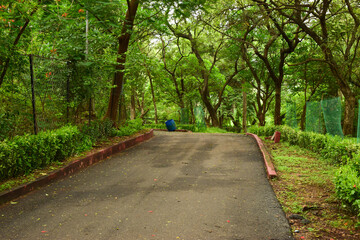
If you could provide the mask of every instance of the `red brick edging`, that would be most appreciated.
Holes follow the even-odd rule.
[[[273,165],[270,158],[270,155],[264,145],[261,139],[256,135],[251,133],[247,133],[247,135],[253,137],[256,141],[259,148],[263,156],[264,161],[268,178],[271,179],[277,177],[277,174]]]
[[[120,152],[141,142],[148,140],[154,136],[153,130],[150,131],[140,136],[132,138],[128,140],[124,141],[100,151],[87,156],[81,159],[73,161],[66,166],[34,181],[30,183],[20,186],[14,189],[5,191],[0,193],[0,205],[7,202],[26,194],[36,189],[44,186],[55,180],[59,179],[72,174],[80,170],[98,162],[112,155]]]

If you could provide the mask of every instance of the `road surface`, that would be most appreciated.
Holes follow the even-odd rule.
[[[290,227],[267,179],[262,158],[255,141],[250,137],[234,134],[211,134],[164,132],[155,132],[154,138],[73,175],[27,195],[10,203],[0,207],[0,239],[122,239],[126,240],[139,239],[183,239],[187,240],[202,239],[236,240],[244,239],[255,240],[276,239],[280,240],[291,239]]]

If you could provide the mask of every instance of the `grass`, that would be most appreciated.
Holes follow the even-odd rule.
[[[295,239],[360,239],[360,233],[357,227],[358,221],[356,215],[344,209],[335,194],[334,179],[334,174],[337,170],[338,166],[329,164],[329,161],[312,152],[297,146],[292,146],[287,143],[281,143],[275,144],[270,141],[263,141],[273,157],[273,161],[279,177],[271,182],[278,199],[288,217],[294,214],[300,215],[311,222],[306,224],[298,220],[289,219],[294,235]]]
[[[207,129],[203,132],[208,133],[227,133],[229,132],[224,129],[213,127],[209,128],[205,128]]]
[[[0,192],[8,190],[19,186],[25,184],[32,182],[41,177],[46,175],[51,172],[62,167],[65,163],[66,162],[56,162],[51,165],[43,169],[39,169],[27,175],[20,176],[3,181],[5,182],[0,182]]]

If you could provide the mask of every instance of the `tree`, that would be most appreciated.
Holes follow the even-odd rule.
[[[108,109],[104,117],[112,120],[114,124],[116,123],[118,108],[121,94],[124,83],[125,67],[127,52],[132,32],[137,11],[139,4],[139,0],[130,0],[132,1],[127,1],[128,5],[128,9],[126,15],[122,28],[120,36],[118,38],[118,55],[117,60],[116,71],[114,76],[113,85],[115,86],[111,91],[109,100]]]
[[[296,0],[292,3],[280,1],[276,2],[269,2],[261,0],[255,2],[285,17],[295,23],[307,34],[315,41],[322,51],[324,59],[330,67],[332,73],[336,79],[341,91],[345,98],[345,109],[343,129],[345,135],[353,134],[354,128],[353,128],[355,113],[355,95],[352,89],[352,84],[358,84],[354,78],[354,72],[360,38],[359,26],[360,26],[359,14],[356,8],[356,1],[345,0],[343,1],[333,1],[329,0],[319,1],[315,1],[309,4],[307,1]],[[315,60],[310,58],[308,61]]]
[[[208,65],[204,59],[201,48],[204,44],[201,43],[200,38],[202,33],[205,32],[209,34],[210,29],[206,29],[206,26],[201,26],[201,21],[199,16],[198,19],[195,18],[191,20],[195,22],[187,25],[185,20],[182,22],[187,26],[179,26],[179,23],[176,23],[177,27],[172,26],[168,20],[166,23],[171,32],[178,38],[186,39],[189,43],[192,51],[196,58],[199,66],[199,70],[200,76],[202,80],[199,90],[202,100],[207,109],[212,121],[213,126],[221,126],[218,117],[217,112],[222,102],[224,93],[226,88],[229,84],[240,71],[238,67],[238,58],[236,59],[233,72],[227,77],[225,82],[222,86],[218,94],[218,100],[216,104],[212,104],[210,97],[210,91],[209,89],[212,71],[213,71],[219,59],[218,57],[219,53],[224,47],[226,44],[226,40],[225,36],[220,35],[213,32],[211,35],[213,36],[218,35],[217,40],[218,44],[216,45],[218,46],[210,45],[211,63],[210,60]],[[192,25],[194,28],[190,29]],[[182,30],[184,28],[187,30]]]
[[[2,5],[2,8],[0,10],[1,15],[0,20],[7,23],[4,24],[8,29],[1,31],[2,36],[6,36],[5,41],[0,42],[2,46],[6,47],[2,49],[6,52],[0,51],[2,57],[0,57],[0,88],[3,82],[10,65],[11,57],[13,54],[15,49],[19,43],[22,37],[26,31],[30,22],[31,17],[38,11],[38,5],[42,2],[39,0],[32,3],[28,3],[22,6],[16,1],[11,1],[6,4],[8,5]],[[27,8],[31,9],[28,14]],[[15,32],[15,34],[12,33]]]

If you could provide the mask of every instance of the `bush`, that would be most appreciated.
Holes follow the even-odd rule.
[[[54,162],[62,161],[75,154],[91,149],[93,144],[98,141],[106,139],[112,136],[127,136],[133,134],[142,129],[142,121],[139,119],[127,122],[125,126],[117,130],[112,127],[112,121],[94,121],[87,125],[83,125],[80,129],[75,126],[66,126],[56,130],[41,132],[37,135],[31,135],[17,136],[10,140],[8,139],[0,143],[0,180],[18,176],[22,174],[27,174],[36,169],[42,168]]]
[[[337,195],[342,202],[349,206],[360,215],[360,160],[359,145],[354,143],[351,139],[343,139],[337,136],[326,135],[310,132],[303,132],[299,130],[295,130],[287,126],[279,126],[257,127],[258,126],[249,128],[251,132],[261,136],[271,136],[276,130],[281,132],[281,139],[290,143],[313,151],[320,154],[324,159],[328,160],[332,163],[343,164],[337,172],[335,180],[335,186]]]
[[[115,130],[111,121],[109,120],[102,121],[98,120],[94,121],[93,120],[90,124],[86,124],[82,126],[80,131],[85,135],[89,136],[92,143],[94,143],[98,141],[103,140],[116,135]]]
[[[223,128],[228,132],[239,133],[241,133],[242,129],[241,127],[229,126],[227,126]]]
[[[358,155],[346,165],[342,166],[339,170],[336,175],[335,182],[336,192],[338,197],[347,205],[356,212],[360,217],[360,167],[360,155]]]
[[[140,119],[134,119],[136,120],[132,120],[128,121],[122,126],[118,129],[114,131],[114,135],[117,136],[128,136],[133,134],[137,132],[142,129],[143,129],[142,120]]]
[[[249,131],[260,136],[272,136],[275,131],[281,131],[281,139],[288,142],[293,145],[297,145],[299,146],[320,154],[323,158],[328,160],[333,163],[339,164],[342,163],[346,163],[346,159],[351,158],[355,154],[359,152],[359,145],[352,142],[344,140],[337,136],[325,135],[317,133],[300,131],[287,126],[268,126],[264,127],[254,126],[249,129]]]
[[[18,136],[11,140],[6,140],[0,143],[0,180],[28,173],[35,169],[44,167],[53,162],[60,161],[78,152],[91,147],[90,143],[82,134],[77,127],[71,126],[67,126],[60,129],[46,132],[41,132],[37,135],[30,135]]]

